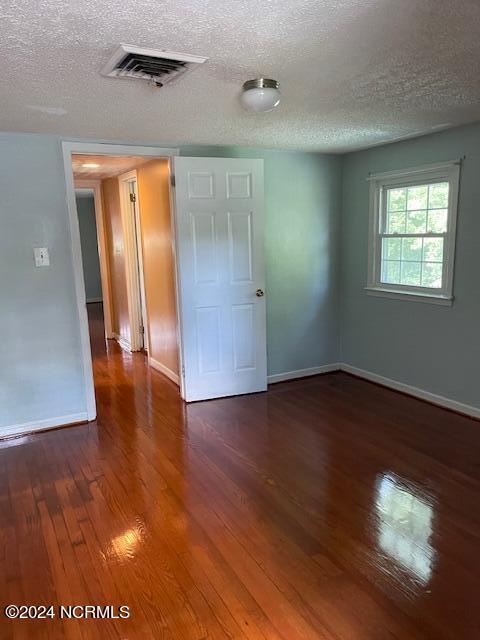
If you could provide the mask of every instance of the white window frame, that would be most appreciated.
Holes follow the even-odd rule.
[[[370,209],[368,271],[367,294],[377,296],[449,305],[453,304],[453,284],[455,247],[460,168],[460,160],[446,163],[427,165],[396,171],[380,173],[369,176],[370,186]],[[387,189],[422,185],[437,182],[449,182],[449,194],[447,228],[446,234],[440,234],[445,237],[442,279],[443,286],[441,289],[395,284],[381,283],[381,258],[382,242],[381,225],[384,218],[385,196]],[[427,237],[438,237],[439,234],[423,234]]]

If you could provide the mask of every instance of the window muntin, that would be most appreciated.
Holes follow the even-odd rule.
[[[446,303],[452,300],[453,265],[459,173],[459,162],[375,175],[370,177],[371,187],[371,208],[368,291],[378,295],[402,294],[421,299]]]

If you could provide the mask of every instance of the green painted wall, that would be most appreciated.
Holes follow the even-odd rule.
[[[75,293],[63,163],[59,141],[54,137],[30,135],[0,134],[0,188],[2,195],[0,214],[2,232],[0,236],[0,290],[2,294],[0,325],[3,342],[0,352],[0,427],[65,417],[64,423],[75,417],[85,417],[86,409],[78,315]],[[51,267],[34,268],[33,247],[49,247]]]
[[[480,408],[480,123],[399,143],[384,146],[345,156],[343,167],[343,196],[341,234],[341,357],[344,363]],[[452,307],[367,296],[364,290],[367,280],[369,199],[369,185],[366,180],[369,172],[379,172],[456,159],[465,156],[461,171],[454,287],[455,302]]]

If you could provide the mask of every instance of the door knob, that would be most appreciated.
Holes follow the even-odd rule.
[[[263,297],[264,295],[264,291],[261,289],[257,289],[256,292],[256,296],[259,297]]]

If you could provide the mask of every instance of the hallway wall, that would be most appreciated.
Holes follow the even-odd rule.
[[[80,235],[82,252],[82,260],[86,297],[86,302],[98,302],[102,300],[102,292],[99,257],[98,250],[96,221],[94,199],[93,194],[89,195],[76,193],[76,199],[77,211],[79,222]]]
[[[144,276],[146,302],[149,325],[149,362],[166,373],[170,372],[174,376],[178,376],[178,352],[174,265],[172,249],[172,233],[170,213],[170,180],[168,160],[155,159],[137,168],[137,178],[142,237]]]

